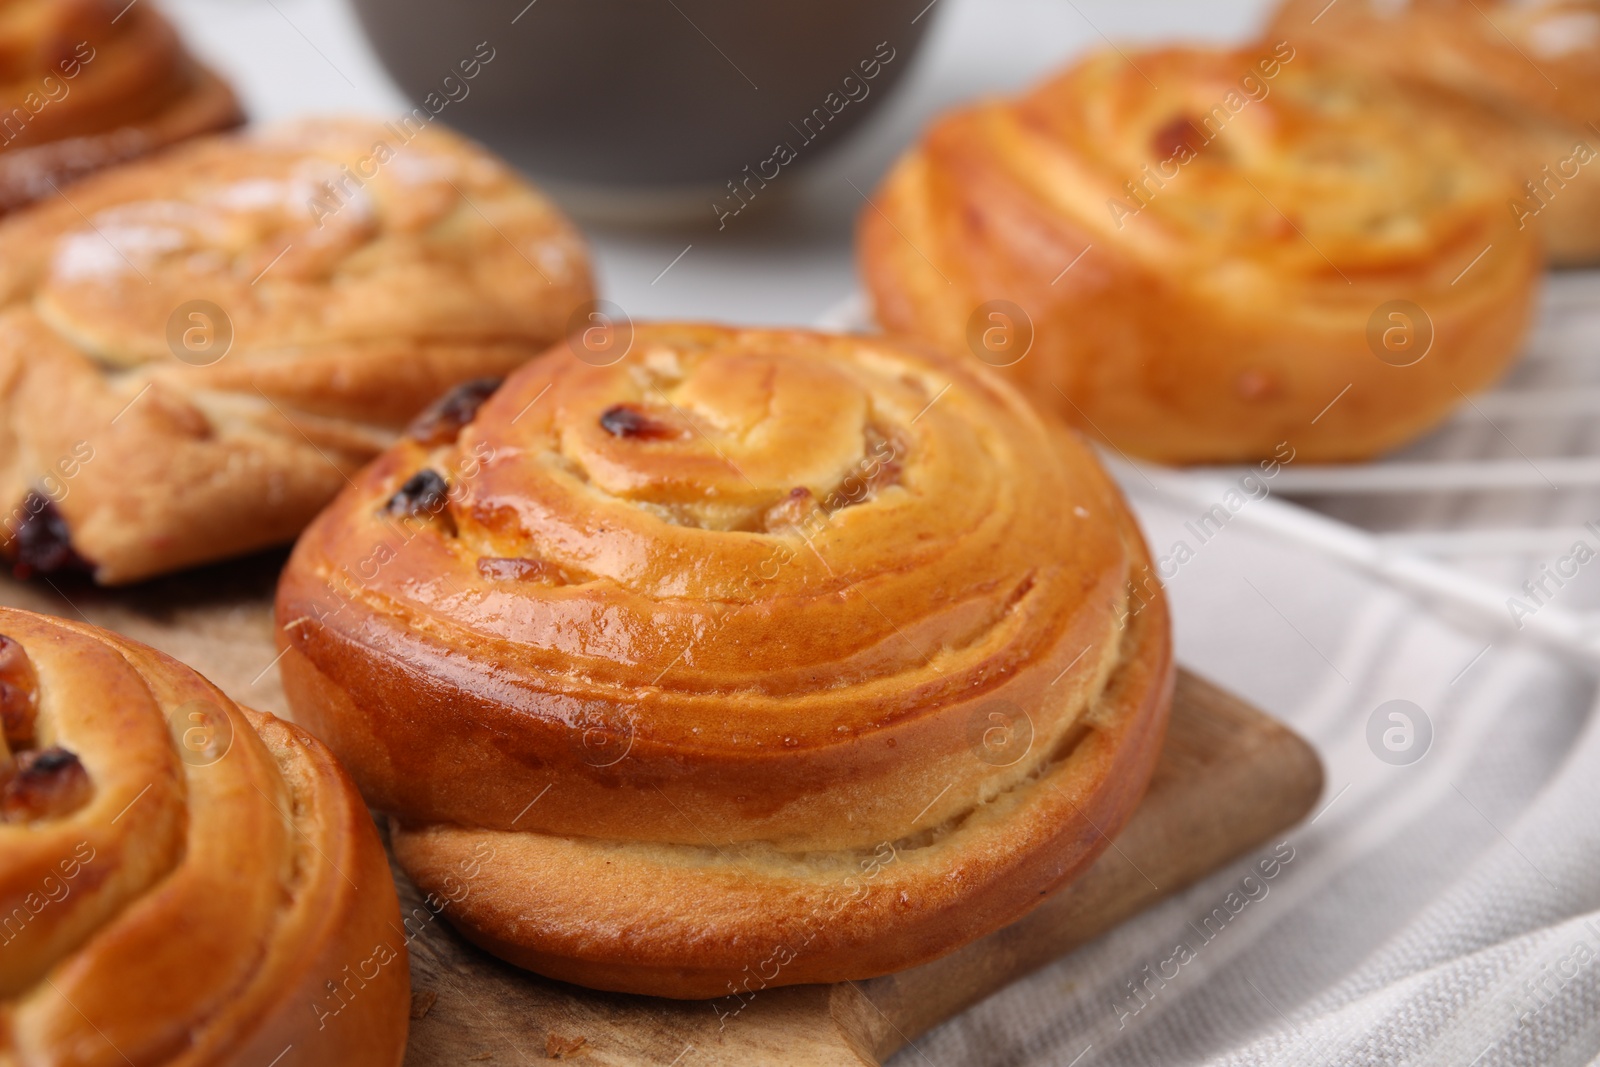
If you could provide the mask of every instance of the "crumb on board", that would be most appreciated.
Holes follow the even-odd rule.
[[[437,993],[432,990],[423,989],[412,992],[409,1014],[411,1020],[421,1020],[425,1017],[438,999]]]
[[[547,1057],[551,1059],[566,1059],[579,1053],[586,1044],[586,1038],[582,1036],[571,1038],[551,1032],[546,1036],[545,1049]]]

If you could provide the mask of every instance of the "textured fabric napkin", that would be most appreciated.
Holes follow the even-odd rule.
[[[1180,660],[1291,724],[1316,745],[1328,769],[1328,787],[1313,819],[915,1042],[893,1061],[894,1067],[1155,1064],[1588,1064],[1600,1048],[1600,735],[1590,721],[1591,683],[1543,653],[1454,629],[1404,596],[1307,551],[1250,529],[1245,510],[1203,544],[1185,524],[1199,515],[1143,487],[1135,475],[1127,485],[1158,555],[1184,539],[1194,551],[1170,581]]]

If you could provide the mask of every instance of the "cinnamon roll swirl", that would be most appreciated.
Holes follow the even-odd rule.
[[[126,1065],[400,1064],[405,1043],[409,1002],[408,965],[396,894],[374,825],[356,790],[322,745],[293,725],[237,705],[196,673],[154,650],[92,627],[0,607],[0,1064]]]
[[[1237,51],[1183,48],[1094,55],[1018,99],[982,102],[940,118],[892,171],[861,217],[858,255],[879,319],[884,327],[996,365],[1080,428],[1133,455],[1174,463],[1249,461],[1289,448],[1302,460],[1359,460],[1412,439],[1502,372],[1517,353],[1530,316],[1541,257],[1537,243],[1505,209],[1515,190],[1506,175],[1424,102],[1377,76],[1324,61],[1286,41]]]
[[[338,752],[372,803],[396,816],[395,855],[422,888],[440,893],[469,866],[476,876],[446,914],[472,940],[522,967],[593,987],[687,998],[747,995],[755,987],[869,977],[935,958],[1012,920],[1094,860],[1142,797],[1161,744],[1173,681],[1168,618],[1136,525],[1109,478],[1078,438],[986,371],[897,341],[806,332],[642,325],[600,361],[574,340],[517,371],[491,396],[443,406],[370,467],[302,535],[278,590],[283,678],[296,717]]]

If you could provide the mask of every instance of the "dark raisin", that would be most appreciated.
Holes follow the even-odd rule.
[[[54,502],[36,491],[29,490],[19,510],[23,516],[16,524],[11,540],[10,553],[13,563],[13,573],[19,579],[26,579],[36,574],[48,575],[65,571],[89,571],[93,567],[72,547],[69,528]]]
[[[385,511],[391,515],[419,517],[436,515],[444,509],[448,501],[449,486],[443,477],[431,469],[426,468],[417,472],[401,486],[385,505]]]
[[[1196,154],[1204,144],[1205,139],[1189,116],[1180,114],[1158,129],[1152,136],[1151,149],[1157,160],[1164,161],[1179,156],[1185,149]]]
[[[606,409],[600,416],[600,426],[618,438],[661,439],[679,436],[672,428],[648,415],[633,405],[619,404]]]
[[[470,380],[457,385],[425,409],[409,426],[408,435],[423,445],[434,446],[451,443],[457,439],[462,428],[474,418],[481,405],[498,390],[504,379],[496,377]]]
[[[17,758],[15,772],[0,792],[0,818],[7,822],[26,822],[69,814],[87,802],[92,791],[88,774],[76,755],[60,746],[38,751],[21,753]]]
[[[35,723],[37,703],[37,677],[31,662],[22,646],[13,639],[0,635],[0,729],[8,746],[13,749],[32,747],[35,742]]]

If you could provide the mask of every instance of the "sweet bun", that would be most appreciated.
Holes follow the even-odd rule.
[[[1018,99],[983,102],[943,116],[893,169],[860,219],[858,257],[879,320],[887,328],[999,366],[1035,399],[1127,454],[1173,463],[1248,461],[1290,450],[1300,460],[1364,459],[1418,435],[1503,371],[1519,349],[1534,302],[1541,252],[1506,209],[1511,181],[1422,103],[1376,76],[1322,61],[1281,42],[1239,51],[1176,48],[1132,54],[1098,53]]]
[[[200,134],[221,130],[241,123],[243,114],[229,85],[191,58],[171,24],[149,3],[128,4],[126,0],[6,0],[0,7],[0,214],[53,195],[71,180]]]
[[[408,962],[395,892],[378,835],[355,789],[324,747],[295,726],[239,706],[191,670],[154,650],[92,627],[0,607],[0,1014],[0,1064],[73,1064],[77,1067],[342,1064],[393,1067],[401,1062],[409,1020]]]
[[[1172,676],[1167,609],[1133,520],[1110,480],[1081,440],[982,369],[889,339],[659,324],[607,336],[604,358],[563,346],[518,371],[478,409],[458,404],[453,422],[430,421],[371,465],[300,538],[280,585],[277,605],[284,683],[297,719],[330,743],[374,805],[397,816],[394,853],[419,886],[453,902],[445,914],[472,940],[515,964],[595,988],[686,998],[723,996],[765,986],[864,978],[933,959],[1008,922],[1086,867],[1128,818],[1146,788],[1164,733]]]
[[[1440,93],[1440,117],[1454,121],[1492,158],[1507,162],[1519,187],[1504,205],[1521,226],[1539,227],[1553,263],[1572,266],[1600,262],[1600,26],[1600,1],[1580,0],[1348,0],[1329,7],[1324,0],[1290,0],[1277,12],[1272,32]]]
[[[505,164],[440,128],[324,119],[207,140],[83,181],[60,199],[0,222],[0,508],[5,516],[4,550],[24,573],[86,566],[101,583],[121,583],[287,541],[424,406],[455,384],[504,374],[561,337],[568,317],[592,292],[586,253],[576,229]]]

